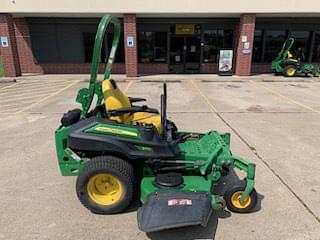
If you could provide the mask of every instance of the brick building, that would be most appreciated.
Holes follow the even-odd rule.
[[[284,1],[269,0],[264,2],[247,0],[212,1],[206,0],[189,1],[173,0],[149,1],[145,0],[133,1],[119,0],[110,2],[102,0],[93,1],[83,0],[56,1],[25,0],[10,0],[1,2],[0,25],[0,35],[1,39],[0,56],[4,65],[6,76],[18,76],[22,74],[37,73],[89,73],[94,38],[99,18],[106,13],[119,17],[122,23],[122,32],[120,44],[113,69],[113,73],[125,73],[129,76],[136,76],[144,74],[173,73],[218,73],[219,49],[233,49],[233,70],[236,75],[249,75],[253,73],[270,72],[270,63],[281,47],[285,39],[290,35],[296,39],[293,51],[303,62],[320,63],[320,2],[311,0],[299,1],[300,0]],[[101,70],[109,49],[112,30],[111,28],[103,48]],[[133,45],[129,47],[127,42],[128,38],[133,39]]]

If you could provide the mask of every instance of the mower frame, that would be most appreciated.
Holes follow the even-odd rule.
[[[89,87],[79,90],[76,100],[83,106],[81,110],[77,109],[70,111],[63,116],[60,127],[55,131],[56,152],[61,173],[64,176],[76,176],[80,177],[83,172],[87,173],[90,169],[86,168],[95,157],[97,161],[102,161],[100,156],[111,156],[125,162],[124,166],[132,165],[137,172],[142,172],[142,177],[140,185],[141,194],[140,199],[142,203],[146,203],[151,195],[165,193],[196,193],[208,195],[211,200],[211,208],[216,209],[225,207],[226,202],[212,190],[220,183],[223,176],[227,175],[231,169],[236,168],[246,173],[244,180],[234,190],[241,191],[240,204],[244,204],[249,198],[255,203],[244,209],[232,209],[239,212],[247,212],[256,206],[257,196],[254,189],[255,181],[255,165],[237,156],[233,155],[230,149],[230,134],[211,131],[206,133],[184,132],[179,132],[171,121],[166,119],[166,84],[164,84],[164,92],[161,96],[161,114],[162,132],[159,133],[153,125],[129,124],[119,123],[110,119],[105,111],[103,100],[102,82],[97,80],[97,76],[103,39],[108,25],[112,24],[114,28],[114,36],[108,61],[105,69],[103,81],[108,80],[118,44],[120,35],[120,23],[118,19],[107,15],[102,18],[98,27],[93,54]],[[174,187],[157,184],[159,175],[171,172],[178,172],[181,176],[182,183]],[[97,98],[96,106],[91,110],[90,109],[95,94]],[[83,192],[77,195],[82,197]],[[133,184],[137,179],[132,179]],[[132,175],[130,168],[128,172]],[[83,204],[91,210],[88,205]],[[117,212],[113,209],[112,213]]]

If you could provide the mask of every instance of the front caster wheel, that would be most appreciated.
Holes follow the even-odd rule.
[[[94,213],[101,214],[109,214],[121,212],[131,203],[133,196],[134,178],[133,167],[127,162],[122,159],[112,156],[100,156],[92,159],[86,164],[77,179],[76,185],[76,189],[79,200],[83,205]]]
[[[241,196],[245,189],[246,185],[245,181],[239,181],[229,186],[224,194],[224,198],[226,202],[226,205],[229,210],[233,212],[242,213],[247,213],[252,211],[256,206],[258,201],[258,197],[257,193],[255,189],[253,189],[248,198],[242,203],[240,201]]]

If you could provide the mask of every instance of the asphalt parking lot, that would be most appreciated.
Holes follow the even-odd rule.
[[[257,164],[256,188],[260,195],[260,209],[253,213],[244,215],[220,211],[213,214],[206,228],[194,227],[164,231],[146,235],[137,228],[136,215],[137,204],[133,204],[128,211],[122,214],[106,216],[94,215],[81,205],[75,194],[75,178],[60,176],[55,154],[54,131],[58,126],[62,113],[77,106],[74,99],[79,88],[88,86],[88,82],[76,76],[56,76],[47,77],[27,77],[12,83],[0,84],[0,186],[0,239],[239,239],[320,239],[320,93],[320,81],[314,78],[296,79],[272,78],[266,77],[262,79],[248,78],[204,78],[200,75],[182,79],[173,77],[168,83],[168,118],[176,122],[180,130],[208,131],[214,129],[222,132],[227,131],[232,133],[232,149],[234,153]],[[162,85],[160,76],[158,80],[150,78],[139,80],[119,79],[117,84],[131,96],[148,98],[148,106],[159,107]]]

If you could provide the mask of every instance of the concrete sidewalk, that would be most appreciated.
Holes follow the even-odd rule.
[[[231,82],[248,81],[252,80],[253,81],[280,82],[284,82],[288,81],[293,82],[316,81],[320,81],[320,77],[297,77],[289,78],[282,76],[276,76],[273,74],[262,74],[242,77],[233,75],[234,76],[222,76],[215,74],[169,74],[147,75],[131,78],[133,77],[128,77],[124,74],[111,74],[112,78],[118,81],[138,80],[147,82],[150,81],[167,81],[171,82],[178,81],[191,80],[195,80],[215,82]],[[16,81],[26,81],[31,80],[35,81],[40,80],[48,81],[53,80],[82,80],[84,81],[90,79],[90,73],[86,74],[57,74],[25,75],[18,77],[12,78],[6,77],[0,78],[0,83],[8,83]],[[104,75],[99,74],[97,79],[102,79]]]

